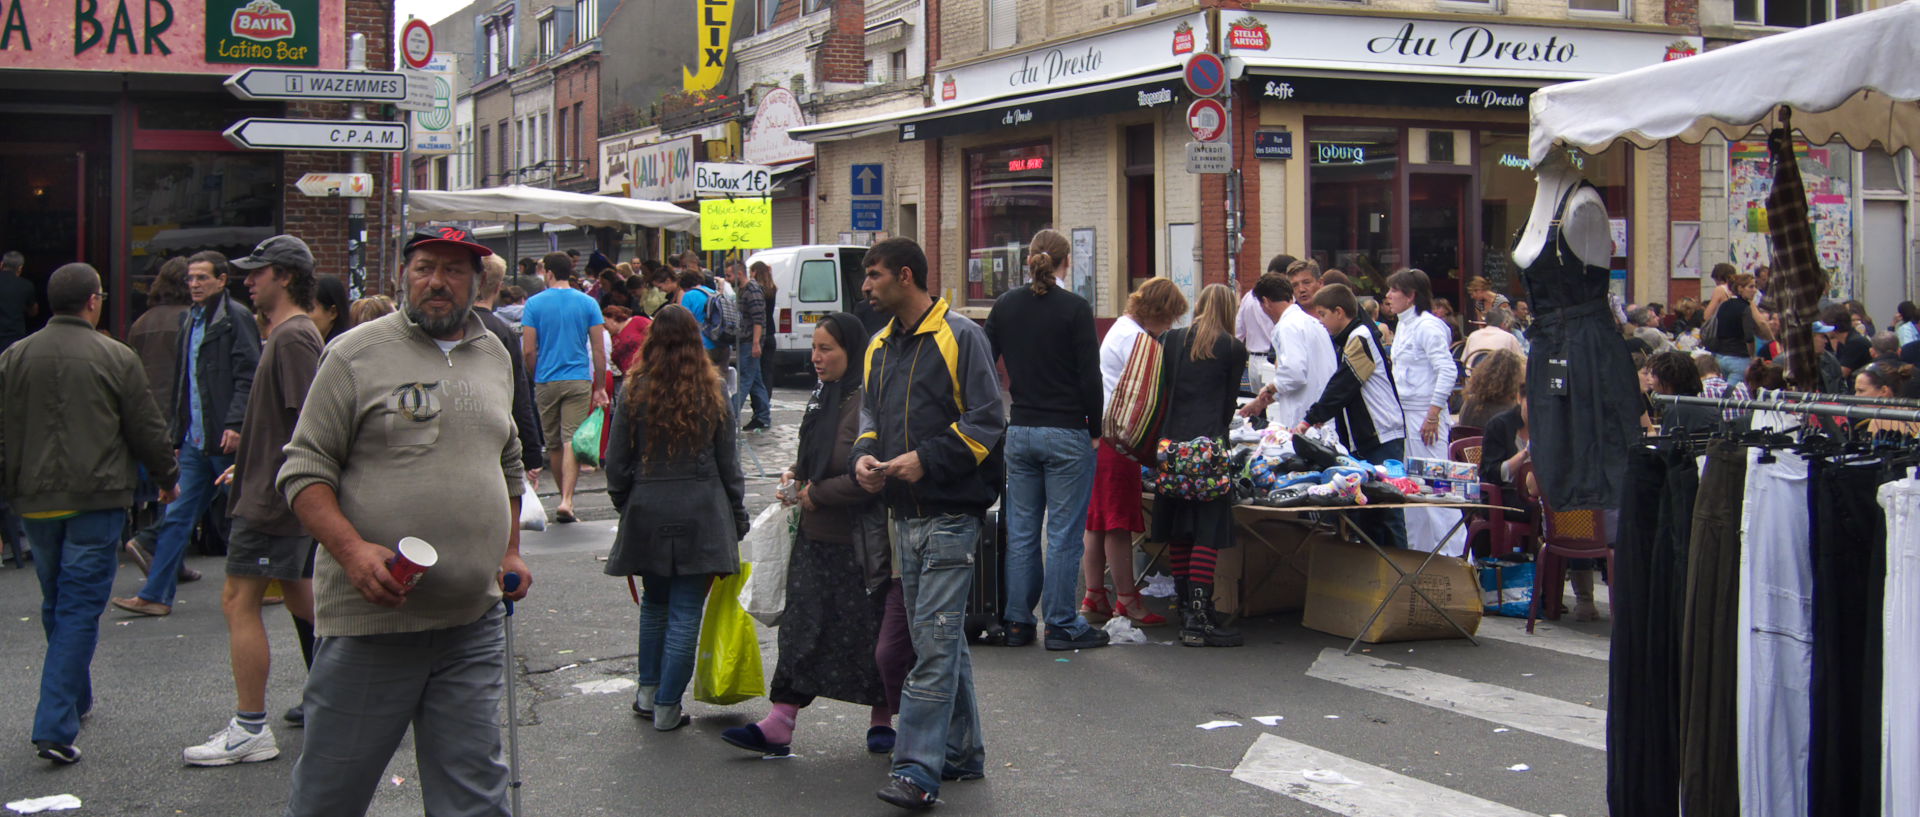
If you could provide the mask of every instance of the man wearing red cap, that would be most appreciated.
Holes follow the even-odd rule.
[[[304,699],[306,739],[295,768],[288,817],[364,815],[390,758],[412,725],[425,814],[506,814],[507,775],[496,718],[506,664],[501,598],[522,599],[532,579],[518,552],[518,509],[524,474],[514,419],[510,353],[472,311],[480,259],[491,252],[454,227],[417,235],[405,246],[404,309],[359,326],[329,346],[301,412],[276,485],[324,549],[315,570],[317,648]],[[411,588],[389,572],[396,545],[407,536],[424,540],[438,553]],[[506,572],[523,579],[515,591],[503,594]]]

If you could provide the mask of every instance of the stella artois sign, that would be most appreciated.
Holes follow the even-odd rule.
[[[1192,54],[1196,49],[1195,37],[1193,27],[1183,20],[1174,30],[1172,53],[1176,55]]]
[[[1679,39],[1668,45],[1666,51],[1664,61],[1671,61],[1697,55],[1700,49],[1694,44],[1684,39]]]
[[[1249,15],[1233,21],[1229,24],[1229,48],[1234,49],[1266,51],[1271,49],[1271,39],[1266,23]]]
[[[207,62],[272,65],[315,66],[319,64],[319,0],[206,0],[206,25]]]

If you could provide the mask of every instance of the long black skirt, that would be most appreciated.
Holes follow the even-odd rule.
[[[868,594],[852,544],[817,541],[801,534],[796,539],[789,563],[786,607],[777,632],[778,657],[772,685],[774,701],[806,704],[812,697],[824,697],[867,706],[880,705],[885,699],[874,655],[884,607],[884,594]]]

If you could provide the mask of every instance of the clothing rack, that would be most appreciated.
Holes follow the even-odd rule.
[[[1782,390],[1759,389],[1755,396],[1755,400],[1783,400],[1795,402],[1815,402],[1920,409],[1920,400],[1892,397],[1868,397],[1849,395],[1797,392]]]
[[[1912,422],[1920,422],[1920,409],[1898,409],[1875,406],[1844,405],[1827,402],[1813,402],[1780,400],[1743,400],[1657,394],[1651,397],[1656,403],[1701,406],[1723,410],[1750,411],[1768,411],[1789,414],[1831,416],[1862,420],[1882,420]],[[1815,397],[1824,400],[1834,396],[1803,394],[1808,397]]]

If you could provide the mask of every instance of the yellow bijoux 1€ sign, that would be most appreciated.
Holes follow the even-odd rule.
[[[731,29],[735,0],[693,0],[696,4],[696,28],[697,36],[695,70],[690,72],[683,68],[683,91],[690,93],[698,93],[712,90],[719,84],[726,71],[731,42]]]
[[[769,248],[773,246],[771,201],[767,198],[739,198],[735,199],[708,199],[700,201],[701,227],[701,245],[704,250],[752,249]]]

